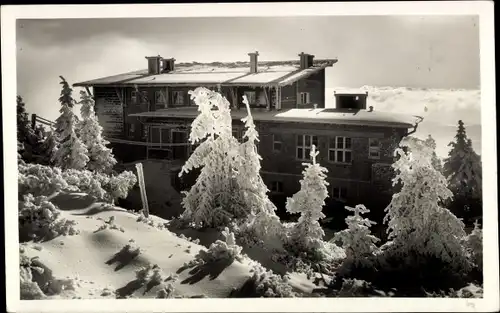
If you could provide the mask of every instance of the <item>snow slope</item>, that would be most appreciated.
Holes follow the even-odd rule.
[[[158,292],[169,284],[173,286],[173,297],[202,297],[217,298],[228,297],[233,289],[238,289],[245,284],[250,277],[253,261],[246,257],[242,262],[235,261],[231,263],[223,262],[194,267],[186,266],[204,246],[177,235],[162,227],[168,221],[152,215],[153,226],[138,220],[139,215],[118,207],[105,206],[101,203],[95,203],[85,194],[74,193],[57,195],[50,200],[61,209],[61,217],[76,221],[79,234],[71,236],[61,236],[45,242],[37,243],[30,242],[21,244],[21,248],[28,257],[37,257],[45,270],[45,278],[41,279],[43,283],[48,282],[54,285],[62,285],[66,288],[50,295],[51,299],[79,298],[83,299],[120,298],[155,298]],[[149,265],[158,265],[163,273],[162,283],[158,285],[140,284],[136,277],[136,270]],[[297,292],[311,292],[316,286],[303,275],[293,273],[289,283]],[[121,250],[128,244],[140,248],[139,256]],[[218,238],[213,234],[207,234],[210,239],[200,242],[207,246]],[[197,237],[207,237],[202,233],[191,232],[188,236]],[[112,228],[109,223],[105,229],[101,229],[111,218],[116,228]],[[263,258],[270,257],[264,254]]]
[[[375,110],[387,112],[416,114],[425,118],[419,126],[415,136],[425,139],[430,133],[437,142],[437,153],[442,157],[446,157],[449,149],[447,144],[453,140],[457,129],[458,120],[464,120],[468,137],[472,139],[473,146],[477,153],[481,154],[481,103],[480,90],[438,89],[395,87],[382,87],[364,86],[356,89],[362,92],[368,91],[367,106],[373,106]],[[333,92],[337,90],[345,90],[339,86],[334,88],[326,88],[326,107],[335,107]]]
[[[179,276],[172,284],[175,290],[174,295],[217,297],[227,297],[233,288],[241,286],[251,275],[249,265],[236,261],[225,268],[211,268],[202,272],[191,274],[192,269],[181,270],[185,262],[190,262],[202,247],[179,237],[165,229],[162,230],[137,221],[138,216],[120,208],[107,208],[98,203],[86,205],[87,200],[82,195],[73,195],[64,199],[53,199],[62,209],[62,217],[75,220],[80,234],[72,236],[62,236],[52,240],[36,244],[28,243],[25,247],[25,252],[29,257],[38,256],[41,263],[51,270],[54,277],[60,279],[74,279],[75,290],[62,296],[87,298],[118,297],[125,297],[129,296],[155,298],[159,285],[147,291],[137,285],[135,271],[142,266],[158,264],[167,278],[170,274]],[[131,238],[142,252],[135,258],[126,254],[117,254],[128,243]],[[116,226],[123,228],[124,232],[119,229],[107,229],[96,231],[113,215]],[[79,202],[75,209],[71,210],[64,206],[64,202],[69,205]],[[152,217],[159,225],[167,222],[159,218]],[[114,292],[107,295],[105,288]],[[211,280],[211,276],[218,276]]]

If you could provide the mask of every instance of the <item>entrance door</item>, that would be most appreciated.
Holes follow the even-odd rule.
[[[186,144],[184,145],[174,146],[172,147],[173,155],[173,159],[186,159],[187,157],[187,147],[188,149],[187,140],[187,132],[185,131],[176,130],[172,130],[171,134],[172,138],[172,143],[175,144]]]

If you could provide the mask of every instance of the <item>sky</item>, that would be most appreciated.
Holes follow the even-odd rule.
[[[259,60],[284,60],[297,59],[300,52],[312,53],[317,58],[338,58],[338,63],[326,71],[327,105],[331,100],[330,90],[338,87],[385,86],[420,88],[455,89],[478,89],[480,85],[479,60],[479,25],[477,16],[313,16],[309,17],[244,17],[99,19],[58,19],[18,20],[16,25],[17,55],[17,93],[24,98],[28,111],[52,120],[58,116],[60,86],[59,74],[71,83],[147,68],[145,56],[158,55],[175,58],[178,62],[247,61],[249,52],[259,51]],[[479,112],[479,102],[474,109]]]

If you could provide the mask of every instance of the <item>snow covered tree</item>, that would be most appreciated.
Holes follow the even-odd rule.
[[[465,245],[467,248],[476,267],[482,272],[483,270],[483,234],[482,230],[477,221],[474,224],[474,228],[472,232],[465,238]]]
[[[257,151],[256,142],[259,142],[259,136],[255,126],[247,98],[243,95],[243,102],[247,109],[247,116],[241,119],[245,124],[246,130],[243,136],[244,141],[239,147],[237,157],[237,182],[240,189],[243,193],[244,201],[245,205],[250,213],[247,224],[243,225],[243,229],[248,226],[256,236],[261,238],[254,238],[262,240],[269,236],[282,235],[282,230],[281,223],[277,215],[275,214],[276,208],[267,195],[268,189],[262,179],[260,172],[261,166],[260,162],[262,158]]]
[[[400,158],[392,165],[396,172],[396,176],[393,181],[394,185],[399,182],[402,186],[400,192],[394,194],[391,202],[385,210],[387,213],[383,221],[388,223],[388,238],[392,240],[391,247],[399,253],[404,254],[418,253],[420,255],[430,255],[455,266],[461,266],[466,265],[465,256],[465,251],[460,242],[461,238],[465,237],[464,224],[448,210],[440,206],[441,202],[452,197],[451,191],[447,188],[445,177],[432,166],[432,149],[427,142],[411,137],[406,137],[401,141],[400,146],[395,152]]]
[[[325,204],[325,200],[328,196],[326,177],[327,169],[321,166],[317,163],[316,158],[319,153],[313,144],[310,154],[312,161],[311,163],[302,163],[305,167],[303,174],[303,178],[300,182],[301,188],[293,197],[287,199],[286,210],[292,214],[301,213],[298,221],[290,231],[290,240],[299,250],[308,251],[316,249],[324,236],[324,232],[318,221],[326,216],[322,213],[322,209]]]
[[[443,167],[441,159],[438,156],[435,150],[436,148],[436,143],[433,137],[429,134],[427,139],[426,140],[427,143],[429,147],[430,147],[433,149],[432,156],[432,164],[436,170],[440,172],[441,173],[443,173]]]
[[[232,134],[232,122],[229,102],[218,93],[205,88],[200,87],[189,93],[198,108],[199,114],[193,121],[189,138],[191,144],[198,145],[181,170],[179,176],[197,168],[202,168],[195,183],[188,192],[184,192],[185,196],[181,202],[185,210],[182,215],[182,219],[189,221],[198,227],[211,227],[226,226],[234,219],[246,218],[250,213],[243,202],[240,189],[238,188],[235,170],[237,152],[239,144]]]
[[[346,206],[345,208],[349,211],[354,212],[354,215],[348,216],[345,220],[348,228],[335,234],[333,240],[336,241],[341,241],[343,247],[346,251],[347,260],[352,264],[357,265],[366,263],[367,257],[374,255],[372,254],[377,248],[376,243],[380,240],[371,234],[370,227],[376,223],[360,215],[371,211],[361,204],[354,207],[354,208]]]
[[[87,147],[88,151],[89,161],[87,164],[87,168],[92,171],[96,171],[105,173],[109,172],[117,162],[112,153],[111,149],[105,146],[110,143],[104,139],[102,135],[102,126],[100,126],[94,110],[95,103],[91,96],[84,91],[80,92],[81,115],[82,119],[78,125],[80,138]]]
[[[42,160],[41,164],[48,165],[54,165],[54,161],[56,152],[59,144],[54,130],[53,130],[51,126],[51,130],[48,133],[41,146],[41,154]]]
[[[21,145],[18,145],[18,152],[21,156],[24,161],[29,162],[34,162],[39,161],[37,157],[40,153],[43,136],[31,128],[29,116],[25,108],[25,104],[21,96],[17,96],[17,138]]]
[[[17,137],[20,142],[24,144],[30,141],[32,136],[34,135],[33,129],[31,128],[28,114],[25,108],[25,104],[21,96],[17,96],[16,101],[17,99]]]
[[[482,215],[482,174],[481,161],[480,157],[473,149],[471,140],[467,138],[466,131],[463,123],[460,119],[458,123],[458,129],[455,137],[455,141],[450,143],[451,148],[445,161],[444,166],[444,174],[448,180],[448,185],[454,196],[454,198],[450,208],[459,216],[469,220]]]
[[[60,145],[54,156],[55,165],[63,169],[84,169],[89,160],[87,148],[81,140],[77,136],[75,130],[78,121],[72,109],[75,101],[72,97],[72,90],[69,85],[63,77],[61,77],[62,80],[61,85],[63,86],[59,100],[61,104],[60,115],[56,120],[56,127],[55,131]]]

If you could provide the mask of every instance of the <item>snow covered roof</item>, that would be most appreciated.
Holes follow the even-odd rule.
[[[377,111],[326,109],[292,109],[281,111],[268,111],[264,109],[252,109],[252,115],[255,121],[294,122],[328,124],[359,125],[368,126],[383,126],[401,128],[408,128],[412,127],[421,119],[417,116]],[[128,114],[132,117],[143,117],[156,118],[168,117],[181,118],[195,118],[199,113],[194,105],[193,107],[170,108],[147,112]],[[246,110],[243,109],[239,110],[233,109],[231,113],[233,119],[240,119],[246,116]]]
[[[325,60],[314,60],[312,67],[305,70],[301,70],[299,60],[287,61],[266,61],[258,62],[258,73],[250,73],[250,62],[223,62],[201,63],[196,62],[175,64],[175,69],[169,72],[156,75],[150,75],[147,70],[142,70],[85,81],[74,84],[75,87],[92,86],[115,86],[138,85],[169,85],[192,84],[210,84],[233,85],[270,85],[274,86],[290,84],[299,79],[317,72],[336,63],[337,59],[329,59]]]
[[[337,94],[366,94],[367,92],[368,91],[362,88],[334,88],[334,93]]]

